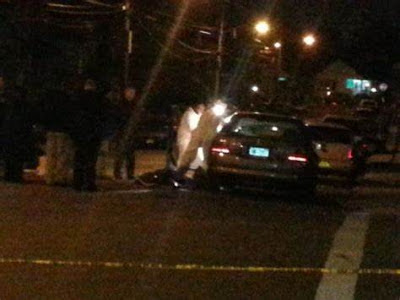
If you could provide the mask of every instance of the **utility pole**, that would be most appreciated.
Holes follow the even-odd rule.
[[[214,95],[217,100],[220,96],[221,90],[221,80],[222,74],[223,60],[222,56],[223,56],[224,31],[225,25],[225,5],[224,0],[221,0],[221,15],[219,29],[218,45],[217,52],[216,63],[215,84],[215,88]]]
[[[125,87],[129,85],[130,73],[130,63],[132,51],[132,47],[133,33],[131,27],[131,13],[132,9],[130,0],[125,0],[125,25],[126,43],[124,51],[125,52],[124,63],[124,73],[123,78]]]

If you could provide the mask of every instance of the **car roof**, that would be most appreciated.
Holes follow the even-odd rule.
[[[249,111],[239,111],[234,114],[234,116],[244,117],[248,117],[257,116],[269,118],[278,121],[287,121],[298,122],[302,123],[303,122],[299,119],[293,116],[289,116],[280,114],[268,113],[255,112]]]
[[[334,123],[324,122],[326,123],[322,122],[310,121],[306,121],[305,124],[308,127],[319,127],[324,128],[322,127],[328,128],[341,129],[351,131],[348,127],[340,125]]]
[[[325,115],[323,118],[323,120],[330,118],[346,120],[357,121],[362,121],[366,120],[365,118],[361,118],[352,116],[334,115]]]
[[[365,102],[377,103],[376,100],[372,99],[362,99],[361,98],[360,103]]]

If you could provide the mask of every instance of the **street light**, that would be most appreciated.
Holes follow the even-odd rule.
[[[264,35],[270,31],[270,25],[265,21],[258,21],[260,22],[256,23],[255,28],[256,32],[261,35]]]
[[[251,90],[255,93],[259,92],[259,87],[257,85],[253,85],[251,88]]]
[[[309,34],[305,36],[304,35],[303,40],[304,44],[309,47],[313,46],[316,42],[316,38],[311,34]]]
[[[274,43],[274,47],[278,52],[278,62],[277,60],[278,78],[281,74],[282,68],[282,44],[280,42],[276,42]]]

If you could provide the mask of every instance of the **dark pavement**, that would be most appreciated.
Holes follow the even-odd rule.
[[[400,190],[397,185],[398,172],[384,173],[384,177],[376,170],[368,174],[360,186],[352,189],[335,185],[318,186],[318,201],[313,203],[286,195],[245,191],[224,193],[212,193],[205,191],[184,191],[166,187],[148,188],[126,182],[101,181],[100,193],[78,193],[67,187],[50,187],[36,182],[26,185],[0,184],[0,299],[239,299],[400,299]]]

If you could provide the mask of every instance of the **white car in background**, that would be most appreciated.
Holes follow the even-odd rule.
[[[306,126],[311,137],[314,146],[314,150],[318,155],[320,159],[319,166],[319,175],[333,175],[344,176],[351,180],[355,180],[362,172],[365,164],[365,160],[362,154],[362,145],[355,146],[354,141],[353,132],[346,127],[334,124],[324,123],[316,123],[306,122]]]
[[[357,111],[377,111],[379,107],[378,102],[374,101],[376,100],[368,99],[361,99],[357,107],[356,108]]]

